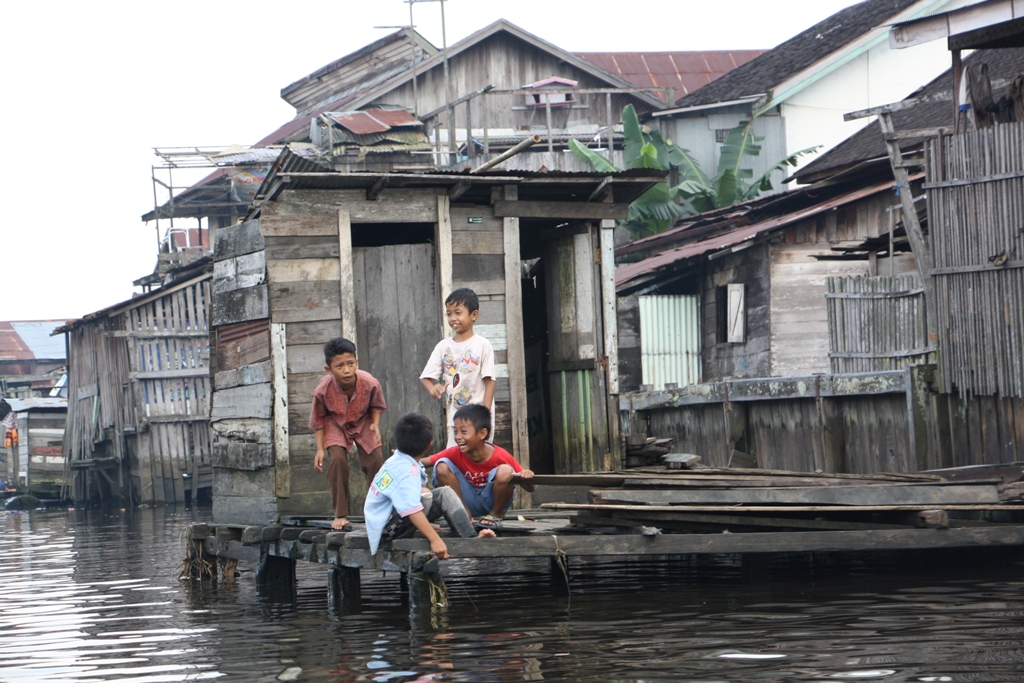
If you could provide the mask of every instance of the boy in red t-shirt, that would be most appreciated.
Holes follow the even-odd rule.
[[[433,466],[432,486],[448,486],[458,494],[471,517],[476,518],[479,526],[486,528],[499,528],[505,512],[511,503],[515,484],[519,483],[526,491],[534,491],[534,485],[529,481],[535,473],[524,468],[505,449],[487,442],[491,423],[491,414],[488,408],[479,404],[466,404],[456,412],[453,419],[455,440],[457,445],[430,456],[423,461],[425,466]]]

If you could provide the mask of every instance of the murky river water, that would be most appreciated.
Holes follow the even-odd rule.
[[[1024,565],[1007,556],[971,555],[956,563],[936,554],[901,563],[775,561],[744,570],[726,558],[712,565],[573,565],[574,594],[567,598],[549,589],[545,565],[525,565],[517,577],[471,577],[456,563],[449,585],[452,609],[430,628],[412,628],[397,591],[397,578],[363,574],[364,602],[362,614],[342,616],[327,611],[324,567],[300,565],[297,597],[260,595],[248,566],[235,581],[210,584],[178,581],[176,567],[182,559],[178,535],[189,521],[205,521],[208,511],[168,508],[123,512],[41,511],[0,516],[0,681],[180,681],[218,678],[241,681],[647,681],[727,682],[754,681],[1024,681]]]

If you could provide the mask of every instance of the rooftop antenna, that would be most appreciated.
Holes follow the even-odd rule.
[[[413,24],[412,15],[412,5],[421,2],[439,2],[441,13],[442,43],[442,53],[445,88],[445,101],[447,116],[449,159],[449,163],[454,165],[456,152],[454,129],[454,112],[451,103],[452,99],[449,64],[447,49],[444,4],[447,0],[402,0],[410,5],[410,24]]]

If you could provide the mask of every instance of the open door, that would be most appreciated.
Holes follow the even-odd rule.
[[[553,458],[555,473],[578,473],[609,469],[612,463],[611,432],[608,419],[608,394],[603,361],[605,357],[602,300],[599,227],[586,221],[543,232],[545,238],[543,262],[547,294],[548,352],[547,372],[550,392]]]

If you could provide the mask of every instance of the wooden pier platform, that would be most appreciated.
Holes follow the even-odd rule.
[[[847,553],[962,548],[1024,547],[1024,506],[1020,501],[1022,466],[1007,469],[918,475],[813,475],[793,473],[709,470],[538,476],[539,484],[589,487],[589,503],[549,503],[543,509],[510,514],[496,539],[460,539],[442,534],[452,558],[548,558],[553,583],[569,588],[569,558],[625,558],[802,553]],[[372,556],[365,531],[337,532],[311,526],[194,524],[187,530],[193,567],[247,560],[258,561],[257,582],[266,587],[293,585],[298,560],[326,565],[330,603],[347,611],[359,610],[361,570],[393,571],[400,574],[413,611],[434,605],[443,585],[439,563],[425,539],[414,537],[385,544]]]

